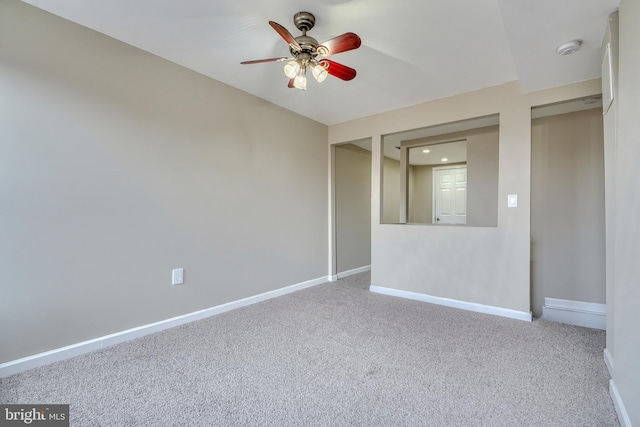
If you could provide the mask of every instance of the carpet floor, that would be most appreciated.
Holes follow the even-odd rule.
[[[605,332],[539,320],[525,322],[392,297],[369,292],[369,272],[327,283],[97,351],[0,379],[0,403],[69,403],[72,426],[546,426],[619,426],[608,390],[608,373],[603,360]]]

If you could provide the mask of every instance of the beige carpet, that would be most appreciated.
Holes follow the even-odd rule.
[[[369,274],[364,273],[332,283],[325,284],[0,380],[0,403],[70,403],[72,425],[81,426],[549,426],[619,426],[608,391],[608,375],[603,360],[605,332],[537,320],[530,323],[442,307],[368,292]]]

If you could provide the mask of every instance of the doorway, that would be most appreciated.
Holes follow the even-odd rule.
[[[372,139],[368,139],[333,146],[334,175],[335,241],[335,262],[337,277],[339,278],[369,270],[371,262],[371,189]]]
[[[566,300],[570,302],[605,304],[605,273],[604,144],[602,110],[598,97],[551,105],[532,109],[531,162],[531,308],[535,317],[542,317],[545,299]]]

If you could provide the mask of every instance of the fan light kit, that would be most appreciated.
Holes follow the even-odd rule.
[[[356,49],[361,45],[361,38],[354,33],[348,32],[319,44],[316,39],[305,34],[315,26],[315,16],[308,12],[299,12],[294,15],[294,25],[304,34],[294,38],[287,29],[273,21],[268,21],[271,26],[288,44],[291,57],[286,57],[247,61],[240,64],[252,64],[270,62],[287,61],[284,67],[284,73],[290,79],[287,87],[306,90],[307,80],[306,72],[308,68],[315,80],[320,83],[330,74],[345,81],[352,80],[356,75],[356,70],[328,59],[317,59],[318,55],[324,57],[351,50]]]
[[[564,43],[557,47],[556,51],[559,55],[563,55],[562,56],[571,54],[577,51],[580,47],[582,43],[582,40],[575,40]]]

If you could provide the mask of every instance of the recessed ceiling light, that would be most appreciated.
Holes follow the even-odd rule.
[[[580,47],[582,43],[582,40],[572,40],[574,41],[569,41],[565,43],[564,43],[557,47],[556,52],[560,55],[568,55],[573,53],[577,51]]]
[[[445,162],[448,161],[448,158],[444,157],[441,159],[441,162]]]
[[[430,150],[429,149],[425,149],[421,151],[426,154],[430,153]]]

